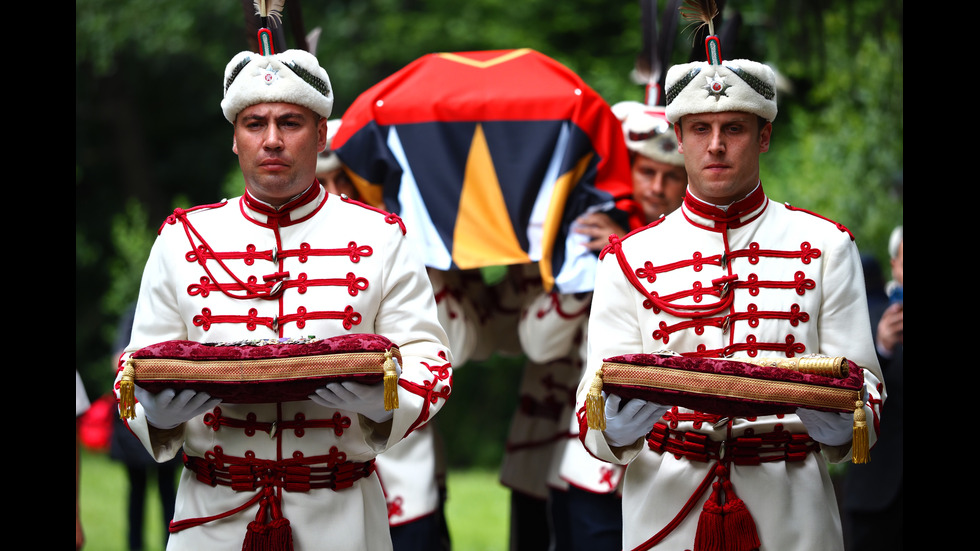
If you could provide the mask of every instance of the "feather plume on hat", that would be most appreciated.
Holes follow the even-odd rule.
[[[273,41],[270,26],[270,21],[277,26],[281,24],[282,18],[282,10],[284,6],[285,0],[253,0],[253,4],[255,8],[255,14],[262,18],[262,26],[258,31],[258,40],[260,48],[260,52],[263,56],[274,55]]]
[[[705,40],[705,45],[708,62],[713,65],[721,65],[721,58],[720,41],[714,30],[714,19],[719,13],[715,0],[686,0],[680,11],[681,17],[690,22],[690,25],[698,25],[694,28],[695,33],[704,26],[708,27],[708,35]]]

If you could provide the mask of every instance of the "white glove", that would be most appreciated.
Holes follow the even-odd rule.
[[[137,385],[134,390],[134,394],[137,400],[142,406],[147,422],[157,428],[166,430],[173,428],[213,408],[221,402],[221,398],[212,398],[207,392],[198,392],[191,389],[186,389],[177,394],[175,390],[168,388],[154,394],[147,391]]]
[[[379,383],[370,385],[350,381],[340,383],[330,383],[323,387],[317,389],[314,394],[309,395],[310,400],[324,407],[349,411],[361,414],[377,423],[383,423],[393,418],[393,411],[386,411],[384,405],[384,385]]]
[[[604,432],[607,441],[611,446],[620,447],[631,445],[638,439],[647,434],[670,407],[639,399],[633,399],[628,402],[620,410],[621,397],[617,395],[604,395],[605,397],[605,408],[606,428]]]
[[[797,408],[796,413],[806,428],[811,438],[820,443],[832,446],[838,446],[846,444],[852,440],[853,434],[853,414],[849,413],[827,412],[801,408]]]

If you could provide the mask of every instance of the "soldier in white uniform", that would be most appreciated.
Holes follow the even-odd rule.
[[[562,413],[560,428],[556,432],[562,437],[551,458],[542,461],[548,469],[547,474],[550,505],[554,523],[553,538],[559,550],[620,550],[622,539],[621,489],[625,466],[598,460],[586,450],[578,439],[579,428],[572,403]],[[683,156],[678,152],[676,139],[662,107],[645,105],[637,102],[622,102],[613,107],[614,112],[621,112],[623,132],[630,158],[634,197],[642,209],[643,217],[637,224],[649,224],[681,206],[687,182]],[[527,305],[519,326],[522,347],[531,360],[554,367],[550,374],[552,388],[576,387],[585,370],[588,316],[592,294],[570,295],[542,293]],[[580,218],[577,231],[587,236],[597,252],[608,242],[609,235],[623,236],[627,232],[604,213],[593,213]],[[634,461],[652,461],[655,453],[639,455]]]
[[[842,548],[840,520],[826,463],[852,459],[852,415],[798,409],[796,414],[728,418],[636,399],[627,402],[612,394],[605,399],[606,430],[587,428],[583,405],[593,376],[605,358],[630,353],[650,353],[665,349],[694,357],[765,356],[791,357],[812,354],[847,357],[863,368],[867,398],[865,408],[873,445],[884,391],[870,334],[861,265],[852,237],[845,227],[803,210],[769,201],[760,182],[759,156],[769,148],[776,105],[773,70],[749,60],[721,61],[720,54],[710,61],[672,67],[667,74],[667,116],[674,125],[688,173],[688,191],[681,209],[622,239],[613,239],[601,256],[590,319],[588,371],[579,387],[581,438],[590,452],[605,460],[627,466],[623,493],[624,549],[694,549],[829,550]],[[711,530],[711,523],[698,524],[702,509],[713,489],[722,503],[736,504],[740,498],[751,517],[743,532]],[[660,453],[654,464],[634,463],[648,448]]]
[[[186,456],[168,550],[223,549],[261,540],[273,549],[391,550],[385,498],[373,465],[375,457],[427,423],[449,397],[452,369],[447,336],[438,321],[432,290],[424,268],[407,246],[404,226],[396,216],[327,193],[315,178],[317,152],[324,148],[333,97],[328,76],[313,55],[293,49],[271,57],[243,51],[230,61],[225,73],[222,111],[234,128],[233,150],[238,156],[246,186],[242,197],[192,209],[178,209],[161,228],[144,272],[131,341],[122,358],[147,345],[174,339],[213,342],[310,337],[322,338],[359,333],[382,334],[400,347],[399,408],[384,411],[381,384],[331,383],[317,389],[307,400],[253,404],[222,403],[202,392],[164,390],[154,395],[136,388],[137,408],[128,425],[158,462],[173,457],[182,446]]]

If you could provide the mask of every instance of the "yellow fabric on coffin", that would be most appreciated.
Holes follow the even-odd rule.
[[[530,263],[528,255],[521,247],[512,224],[492,161],[482,126],[478,124],[475,130],[466,165],[453,241],[453,260],[460,269],[476,268],[493,265]]]

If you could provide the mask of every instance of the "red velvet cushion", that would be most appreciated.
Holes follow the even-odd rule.
[[[847,375],[841,378],[804,373],[777,367],[761,366],[734,360],[650,354],[631,354],[607,358],[602,366],[603,390],[627,398],[641,398],[665,405],[677,406],[720,415],[746,417],[793,412],[798,407],[827,411],[851,412],[860,398],[863,385],[863,372],[859,366],[846,359]]]
[[[385,337],[373,334],[351,334],[305,342],[242,343],[202,343],[180,340],[162,342],[141,349],[131,355],[136,384],[154,393],[169,387],[179,390],[187,388],[203,391],[232,403],[261,403],[283,401],[304,400],[317,388],[330,382],[352,380],[375,384],[383,380],[385,352],[391,350],[394,358],[401,359],[398,347]]]

